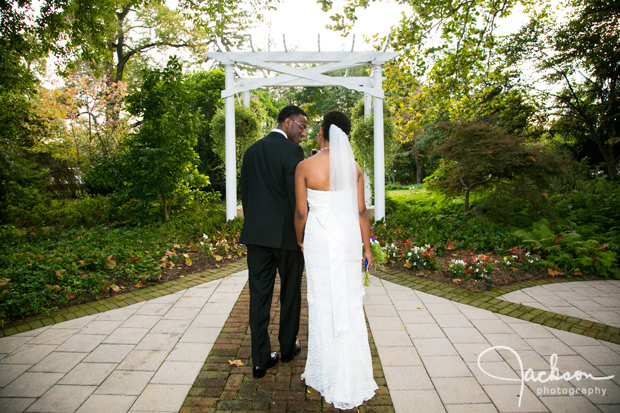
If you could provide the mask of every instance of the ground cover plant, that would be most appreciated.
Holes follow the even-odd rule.
[[[419,185],[389,191],[386,202],[388,221],[374,222],[372,232],[382,245],[387,255],[386,265],[396,266],[415,275],[477,291],[526,280],[557,277],[589,276],[618,278],[620,274],[618,267],[618,229],[617,222],[618,188],[604,181],[594,185],[578,185],[576,190],[551,196],[556,218],[553,222],[542,219],[531,224],[526,222],[522,228],[493,221],[484,216],[462,213],[462,201],[445,199],[439,194],[425,189]],[[483,204],[485,194],[479,194],[472,202]],[[593,202],[598,202],[598,208],[587,207]]]
[[[47,314],[61,307],[87,301],[94,300],[178,277],[186,272],[196,272],[234,260],[243,255],[244,251],[238,244],[241,221],[237,219],[226,222],[222,205],[216,204],[166,221],[137,226],[126,225],[122,226],[98,225],[89,228],[79,227],[61,231],[54,227],[45,227],[41,229],[19,230],[5,227],[0,238],[0,246],[3,252],[0,256],[0,318],[3,324],[8,321],[39,314]]]

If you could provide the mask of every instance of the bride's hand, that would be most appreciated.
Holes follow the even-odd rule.
[[[298,242],[299,247],[300,246],[302,254],[303,254],[304,250],[304,246],[303,242]]]
[[[366,270],[368,270],[372,268],[374,264],[375,260],[375,258],[371,251],[364,251],[364,260],[368,262],[367,267],[366,265]]]

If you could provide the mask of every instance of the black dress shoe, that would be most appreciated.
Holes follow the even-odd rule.
[[[293,352],[289,355],[285,355],[283,354],[281,358],[282,362],[287,363],[293,360],[297,354],[298,355],[301,351],[302,346],[299,340],[300,339],[296,339]]]
[[[265,366],[254,366],[253,369],[253,377],[256,378],[261,378],[265,376],[266,372],[266,370],[276,365],[278,361],[278,353],[273,351],[270,355],[270,359],[269,360]]]

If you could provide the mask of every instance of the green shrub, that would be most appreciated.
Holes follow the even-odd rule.
[[[532,230],[517,230],[513,233],[524,244],[531,245],[532,250],[540,254],[549,266],[554,266],[564,271],[575,273],[583,273],[608,277],[620,277],[620,272],[618,268],[617,255],[608,244],[601,244],[597,240],[586,238],[579,233],[579,227],[567,232],[555,232],[546,220],[541,220],[533,226]]]
[[[50,227],[34,232],[21,231],[6,225],[0,235],[0,247],[4,253],[0,255],[0,313],[0,320],[9,320],[53,311],[67,304],[73,299],[92,298],[127,285],[156,281],[163,274],[162,259],[172,252],[180,259],[188,259],[182,255],[201,250],[200,242],[204,240],[203,234],[207,235],[213,244],[212,250],[228,254],[241,253],[238,243],[241,220],[226,221],[221,204],[209,204],[166,222],[141,226],[127,226],[115,228],[98,225],[91,228],[78,228],[62,231]]]
[[[38,228],[53,227],[57,229],[68,229],[82,226],[87,227],[103,224],[109,221],[109,202],[107,197],[101,196],[89,197],[78,200],[58,200],[47,198],[26,208],[24,203],[11,208],[11,214],[18,227],[33,229]]]

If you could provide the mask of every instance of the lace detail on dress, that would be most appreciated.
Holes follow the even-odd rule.
[[[301,377],[307,385],[320,392],[327,402],[340,409],[351,409],[372,398],[377,387],[373,377],[372,362],[368,340],[368,335],[363,308],[363,278],[361,268],[361,239],[355,250],[344,251],[331,245],[334,234],[328,233],[335,228],[331,224],[333,216],[330,212],[330,192],[308,190],[309,211],[304,240],[304,253],[306,265],[308,309],[309,313],[308,342],[308,354],[305,370]],[[333,297],[337,298],[339,294],[346,294],[346,315],[348,319],[348,328],[336,335],[334,333]],[[343,291],[332,291],[330,268],[330,254],[344,254],[345,262],[343,273],[338,275],[338,288]],[[359,223],[352,226],[338,224],[339,231],[359,230]]]

